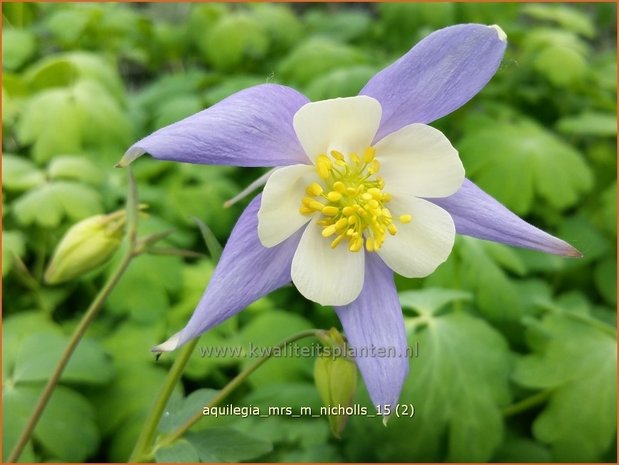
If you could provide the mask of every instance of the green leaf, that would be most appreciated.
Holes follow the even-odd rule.
[[[32,144],[32,155],[37,162],[44,162],[60,154],[80,153],[90,147],[100,148],[108,146],[121,147],[128,145],[132,137],[132,125],[127,115],[103,84],[95,80],[85,78],[71,83],[71,87],[43,90],[30,99],[25,106],[17,130],[17,136],[22,144]]]
[[[617,300],[617,263],[615,258],[609,257],[598,264],[595,269],[594,274],[595,283],[598,290],[607,302],[616,306]]]
[[[306,20],[311,31],[316,35],[322,35],[341,42],[345,42],[360,38],[367,34],[371,24],[371,16],[365,10],[341,10],[336,13],[315,10],[309,12],[306,16]]]
[[[178,290],[182,280],[181,267],[181,261],[178,257],[145,255],[136,260],[127,271],[123,278],[111,293],[106,304],[107,309],[117,315],[128,314],[136,322],[151,324],[163,317],[166,311],[170,306],[170,293]]]
[[[103,180],[103,174],[98,167],[94,164],[84,155],[67,155],[56,157],[52,159],[48,167],[48,174],[51,179],[67,179],[79,181],[96,186],[101,184]]]
[[[189,95],[194,95],[200,88],[202,84],[206,79],[206,73],[196,70],[188,70],[181,74],[170,74],[164,75],[149,83],[134,97],[137,105],[148,113],[151,114],[155,113],[162,102]]]
[[[99,433],[94,422],[95,413],[93,408],[84,397],[72,390],[62,386],[57,386],[34,432],[33,438],[41,446],[45,452],[62,461],[69,462],[83,462],[87,459],[97,450],[99,443]],[[16,439],[16,434],[22,431],[42,390],[43,386],[10,385],[6,383],[3,387],[3,427],[5,432],[13,432],[3,437],[3,455],[9,453]]]
[[[60,153],[78,153],[82,147],[79,110],[77,102],[71,96],[71,92],[63,89],[52,89],[37,94],[27,101],[17,128],[17,138],[24,144],[33,144],[32,155],[37,162],[45,162]]]
[[[313,100],[322,100],[342,97],[355,96],[376,72],[375,68],[367,66],[354,66],[346,69],[337,69],[331,72],[317,76],[306,88],[306,94]]]
[[[45,24],[55,39],[64,44],[71,44],[78,41],[80,37],[84,35],[89,24],[94,21],[100,20],[95,11],[91,9],[75,7],[68,9],[56,10],[50,16],[46,18]]]
[[[4,320],[2,330],[3,343],[2,360],[3,364],[2,368],[5,379],[9,378],[14,368],[16,356],[18,352],[23,339],[27,337],[32,333],[39,332],[53,333],[62,335],[62,330],[57,324],[53,322],[49,316],[37,311],[23,311],[9,316]]]
[[[299,19],[294,13],[288,4],[256,3],[247,5],[252,8],[251,14],[265,30],[269,38],[273,53],[286,50],[296,44],[303,34],[303,25]]]
[[[616,238],[617,234],[617,184],[616,181],[602,193],[596,214],[597,223],[606,231]]]
[[[3,183],[2,187],[8,191],[25,191],[41,185],[44,181],[45,177],[43,173],[37,169],[35,165],[27,159],[16,155],[6,153],[2,155],[2,161]]]
[[[109,460],[115,462],[124,462],[128,459],[146,418],[166,378],[167,370],[150,364],[136,363],[135,358],[125,361],[121,356],[116,359],[117,375],[111,384],[93,391],[89,394],[93,404],[97,406],[97,422],[102,432],[105,437]],[[171,397],[181,397],[181,388],[177,384]],[[150,354],[150,346],[136,349]]]
[[[429,324],[417,326],[408,343],[418,341],[420,357],[412,360],[411,373],[406,381],[399,403],[403,404],[414,403],[416,410],[414,418],[391,418],[387,430],[375,440],[382,444],[377,456],[382,461],[400,461],[413,457],[421,461],[488,461],[503,439],[503,420],[500,407],[509,402],[509,353],[507,344],[501,334],[484,322],[461,311],[456,311],[443,316],[431,317]]]
[[[523,311],[521,296],[505,272],[499,264],[506,268],[513,267],[513,263],[506,267],[503,260],[497,260],[497,247],[506,247],[469,237],[463,236],[457,239],[456,247],[446,263],[441,266],[435,273],[427,278],[428,284],[432,286],[445,287],[449,286],[474,291],[476,304],[481,312],[494,322],[513,322],[519,319]]]
[[[439,310],[451,303],[472,300],[472,295],[468,292],[455,290],[436,288],[424,288],[424,289],[399,292],[399,297],[402,307],[412,309],[423,315],[430,316],[434,315]]]
[[[612,445],[616,429],[616,398],[617,380],[616,339],[588,324],[567,317],[561,314],[552,314],[543,319],[539,328],[546,333],[547,340],[545,344],[534,347],[535,353],[525,356],[518,361],[513,377],[518,384],[535,389],[552,389],[552,394],[548,403],[533,423],[533,433],[538,440],[551,445],[554,459],[558,461],[585,462],[599,460],[602,454]]]
[[[317,77],[335,70],[365,63],[366,59],[364,54],[355,48],[335,42],[323,37],[315,37],[302,42],[283,60],[279,62],[278,70],[283,80],[301,86],[306,86]]]
[[[205,406],[218,394],[218,391],[211,389],[199,389],[189,394],[187,397],[181,399],[177,398],[171,398],[168,403],[159,423],[158,430],[163,433],[170,433],[182,425],[197,413],[202,411]]]
[[[562,224],[557,235],[575,247],[582,252],[583,257],[577,260],[566,261],[565,266],[571,268],[581,268],[590,263],[608,254],[610,247],[610,243],[603,233],[591,223],[590,219],[581,214],[567,218]]]
[[[225,16],[213,26],[206,30],[198,45],[204,52],[206,59],[217,69],[223,71],[230,71],[238,67],[245,62],[257,61],[265,57],[269,47],[269,39],[260,22],[249,15],[244,13],[236,13]]]
[[[552,462],[552,458],[549,450],[543,445],[528,438],[515,436],[507,438],[504,444],[502,445],[493,458],[493,462],[527,463],[527,462],[544,463]]]
[[[123,84],[114,67],[100,56],[87,52],[76,51],[49,56],[39,61],[24,74],[32,90],[41,90],[53,87],[70,87],[81,81],[95,81],[104,89],[103,94],[112,96],[117,103],[121,103],[124,99]],[[97,100],[98,95],[92,95],[93,100]]]
[[[103,212],[100,195],[97,191],[84,185],[72,182],[59,181],[46,184],[34,190],[29,191],[14,202],[14,214],[18,222],[24,226],[35,224],[48,228],[58,227],[65,217],[75,221]]]
[[[173,123],[200,111],[204,108],[203,107],[199,99],[192,95],[183,95],[161,102],[157,108],[155,114],[155,127],[160,128]]]
[[[13,265],[14,256],[21,258],[24,256],[26,248],[25,245],[25,237],[20,231],[8,231],[4,230],[2,234],[2,276],[4,277],[10,272]]]
[[[15,355],[14,369],[11,377],[14,383],[18,383],[46,381],[51,375],[68,343],[68,338],[53,332],[37,332],[28,336],[22,340],[19,349]],[[83,339],[72,356],[61,377],[61,381],[95,384],[102,384],[108,382],[113,374],[112,364],[101,347],[96,341],[89,339]]]
[[[553,84],[560,87],[568,87],[582,80],[588,71],[588,65],[584,56],[577,51],[571,48],[559,46],[554,46],[543,49],[537,56],[533,64],[534,68],[546,77]]]
[[[268,411],[269,407],[285,408],[290,407],[293,412],[298,414],[302,407],[310,407],[313,412],[318,412],[322,406],[322,403],[315,385],[305,382],[286,382],[282,383],[265,384],[256,388],[243,399],[245,405],[260,406],[261,410]]]
[[[593,179],[591,171],[578,151],[541,127],[529,121],[521,121],[508,124],[499,124],[487,126],[466,135],[458,145],[468,176],[475,180],[479,185],[517,213],[525,214],[531,211],[537,197],[543,198],[552,207],[562,210],[574,205],[592,186]]]
[[[264,83],[265,80],[263,76],[240,75],[242,76],[232,76],[221,83],[210,87],[208,89],[204,94],[205,103],[209,106],[213,105],[233,94],[243,89]]]
[[[28,61],[36,51],[37,46],[35,37],[30,31],[22,29],[6,28],[2,32],[2,65],[3,69],[12,71],[18,69]]]
[[[588,38],[593,38],[596,34],[596,30],[590,17],[584,12],[570,6],[564,5],[530,4],[525,4],[522,9],[522,12],[527,15],[539,20],[545,20],[555,22],[563,28],[576,32]]]
[[[238,343],[246,349],[248,355],[243,362],[243,368],[256,361],[255,357],[260,357],[259,351],[267,351],[286,338],[298,332],[312,328],[311,324],[305,319],[300,316],[288,312],[273,310],[259,315],[250,321],[242,330],[238,338]],[[274,356],[270,360],[250,377],[248,381],[254,386],[286,381],[297,381],[304,378],[313,371],[313,360],[309,358],[295,357],[282,357]],[[300,347],[310,344],[306,339],[297,343]],[[250,351],[250,346],[255,347],[255,356]]]
[[[563,133],[586,136],[607,137],[615,136],[617,133],[617,119],[615,113],[606,113],[591,111],[586,111],[574,116],[567,116],[560,119],[557,123],[557,129]]]
[[[193,227],[192,217],[197,217],[204,221],[213,231],[217,236],[228,234],[237,218],[229,214],[232,210],[224,207],[224,202],[238,193],[238,187],[228,176],[221,176],[200,184],[179,182],[178,177],[174,183],[168,186],[162,206],[167,218],[175,223]]]
[[[379,15],[378,27],[381,43],[385,44],[387,49],[408,50],[414,42],[416,32],[419,39],[434,29],[438,29],[457,22],[455,18],[455,5],[447,2],[427,3],[395,2],[393,3],[377,3],[378,17]]]
[[[171,444],[171,445],[157,448],[155,454],[155,458],[158,463],[194,463],[199,462],[199,458],[198,453],[191,443],[186,440],[181,439]]]
[[[272,444],[268,441],[251,436],[233,429],[215,428],[210,428],[197,432],[191,432],[186,435],[186,439],[192,444],[197,451],[201,462],[235,462],[255,459],[272,451]]]

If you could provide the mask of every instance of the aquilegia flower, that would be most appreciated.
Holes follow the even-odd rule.
[[[302,94],[288,87],[271,84],[259,85],[237,93],[210,108],[147,136],[129,149],[120,164],[124,166],[146,152],[158,159],[203,164],[282,167],[272,171],[262,194],[255,197],[238,220],[204,295],[186,327],[153,351],[171,351],[245,308],[251,302],[292,281],[304,296],[323,305],[334,305],[349,343],[355,353],[368,353],[370,347],[395,347],[400,356],[406,353],[407,340],[392,271],[408,277],[423,277],[434,271],[450,254],[456,233],[567,256],[580,255],[573,247],[523,221],[467,179],[455,149],[441,132],[426,125],[462,106],[482,89],[498,68],[506,46],[506,36],[498,26],[467,24],[444,28],[428,36],[405,55],[373,77],[357,96],[310,103]],[[356,360],[374,405],[396,404],[408,367],[408,360],[403,356],[388,358],[361,357]]]

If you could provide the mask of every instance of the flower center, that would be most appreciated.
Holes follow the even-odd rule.
[[[361,156],[353,152],[346,157],[340,152],[333,150],[328,155],[322,154],[317,157],[316,169],[321,181],[312,183],[306,188],[307,196],[303,198],[299,212],[306,216],[319,212],[323,217],[317,222],[322,228],[322,235],[326,238],[335,236],[330,247],[335,248],[344,240],[348,240],[348,249],[352,252],[359,252],[364,246],[368,252],[378,251],[383,244],[387,233],[394,235],[398,232],[391,213],[385,205],[391,200],[391,195],[383,191],[384,181],[378,174],[381,165],[375,157],[375,147],[368,147]],[[409,223],[412,219],[412,215],[404,214],[399,217],[400,223]]]

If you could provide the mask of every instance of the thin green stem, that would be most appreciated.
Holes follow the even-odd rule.
[[[185,367],[199,340],[195,339],[181,349],[179,354],[167,375],[153,407],[148,416],[137,440],[128,462],[133,463],[140,461],[140,457],[144,455],[144,452],[153,442],[158,424],[170,397],[181,377]]]
[[[270,359],[273,354],[278,353],[278,350],[271,350],[253,363],[231,380],[209,403],[204,406],[207,408],[214,407],[220,403],[232,392],[238,387],[254,372]],[[168,445],[179,439],[182,436],[203,417],[202,411],[199,411],[174,431],[166,435],[163,435],[151,452],[140,457],[139,455],[132,455],[132,459],[139,458],[146,460],[153,457],[156,448]],[[324,330],[316,329],[311,329],[292,335],[275,346],[276,349],[281,349],[294,342],[309,337],[315,337],[319,338],[323,336]]]
[[[508,417],[516,415],[521,413],[529,409],[539,405],[545,402],[549,398],[553,391],[549,389],[547,390],[541,391],[523,399],[507,407],[502,410],[503,416]]]
[[[127,229],[127,237],[129,241],[129,246],[116,268],[88,308],[74,331],[66,348],[62,354],[34,409],[26,425],[6,462],[16,462],[30,438],[60,379],[65,368],[82,338],[110,294],[125,272],[134,256],[137,233],[137,212],[134,211],[137,205],[137,191],[133,175],[129,171],[129,193],[127,201],[128,218]]]
[[[175,387],[180,380],[183,372],[197,344],[199,339],[194,339],[182,348],[179,354],[168,373],[161,389],[139,435],[128,462],[137,462],[144,455],[146,450],[153,442],[158,424],[171,395]],[[194,220],[197,224],[212,258],[217,261],[221,258],[222,248],[218,242],[211,230],[200,219],[193,217]],[[151,254],[153,249],[148,249]]]

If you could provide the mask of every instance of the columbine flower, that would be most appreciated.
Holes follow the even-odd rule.
[[[483,88],[499,66],[507,41],[500,27],[469,24],[449,27],[431,34],[400,59],[373,77],[356,97],[309,103],[306,97],[289,87],[270,84],[253,87],[235,94],[208,109],[158,131],[131,146],[120,163],[122,167],[146,152],[158,159],[193,163],[278,167],[268,179],[264,191],[249,204],[233,230],[208,287],[187,326],[153,351],[171,351],[235,314],[255,300],[292,281],[304,296],[323,305],[334,305],[353,352],[367,354],[372,347],[394,347],[399,355],[406,354],[406,335],[392,270],[409,277],[426,276],[448,257],[457,233],[566,256],[578,256],[578,252],[566,243],[531,226],[466,179],[457,153],[442,133],[425,125],[459,108]],[[395,404],[408,370],[408,360],[404,356],[387,358],[358,357],[356,361],[375,405]]]

